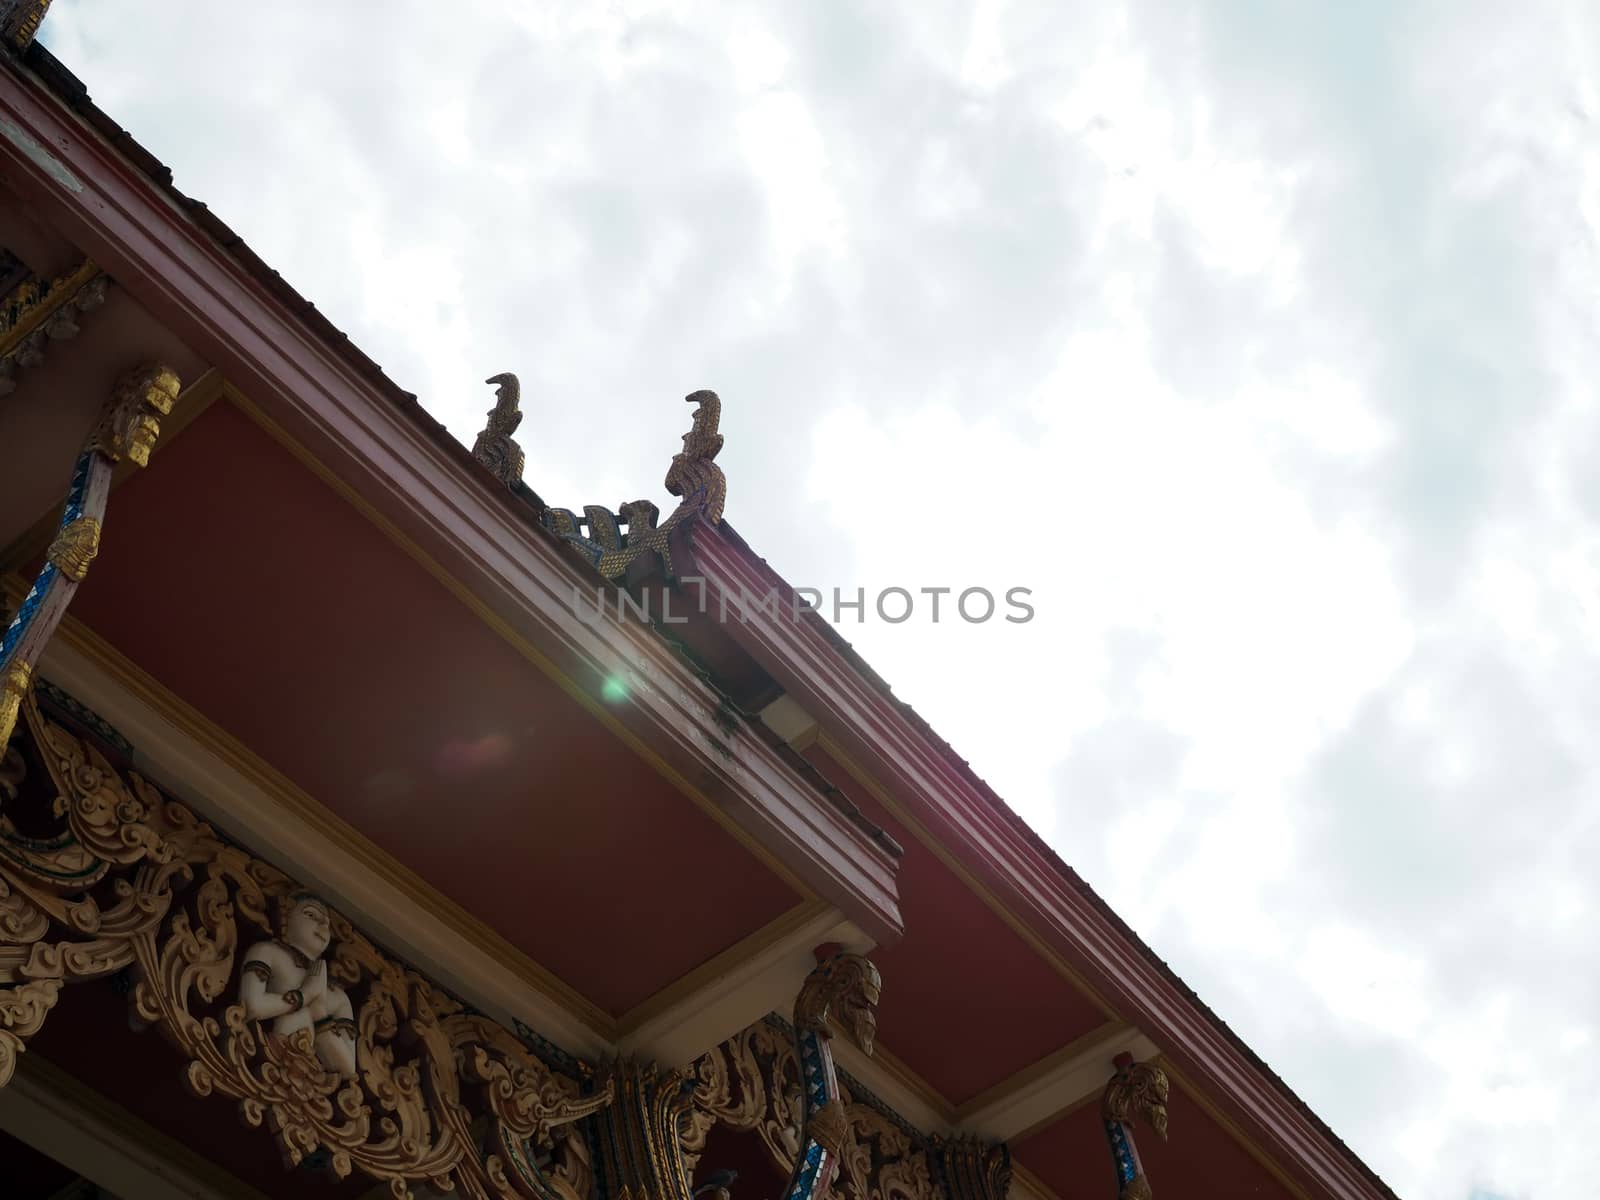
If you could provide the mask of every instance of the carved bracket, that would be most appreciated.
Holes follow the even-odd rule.
[[[0,754],[4,753],[30,683],[34,665],[97,553],[113,469],[124,457],[144,467],[159,433],[159,420],[170,412],[179,392],[178,375],[162,365],[146,364],[122,375],[94,431],[77,459],[56,536],[48,550],[45,563],[0,640]]]
[[[709,1131],[718,1124],[757,1135],[776,1168],[792,1174],[788,1195],[793,1197],[815,1146],[838,1165],[835,1178],[825,1168],[808,1196],[821,1200],[829,1183],[850,1200],[1003,1200],[1010,1165],[1003,1149],[966,1142],[943,1143],[916,1130],[849,1079],[835,1077],[821,1094],[815,1090],[820,1075],[834,1076],[828,1043],[831,1023],[838,1021],[869,1054],[875,1029],[878,974],[866,960],[846,955],[827,960],[808,978],[797,1002],[793,1029],[774,1016],[753,1025],[698,1060],[693,1068],[693,1106],[686,1115],[681,1140],[690,1171],[706,1147]],[[983,1195],[947,1187],[942,1181],[965,1169],[968,1153],[979,1155],[976,1171],[991,1181]]]
[[[1124,1052],[1114,1058],[1115,1071],[1102,1096],[1101,1114],[1111,1151],[1118,1185],[1118,1200],[1152,1200],[1153,1193],[1135,1144],[1133,1124],[1136,1119],[1143,1119],[1160,1139],[1166,1139],[1169,1082],[1164,1072],[1153,1063],[1136,1063],[1131,1054]]]
[[[704,1149],[710,1129],[718,1123],[756,1134],[779,1171],[792,1172],[800,1157],[806,1123],[804,1074],[793,1030],[774,1017],[754,1024],[697,1061],[693,1069],[695,1078],[694,1105],[685,1124],[684,1149],[691,1170]],[[926,1138],[859,1091],[847,1078],[839,1080],[838,1102],[846,1121],[839,1150],[840,1171],[835,1186],[849,1200],[943,1200]]]

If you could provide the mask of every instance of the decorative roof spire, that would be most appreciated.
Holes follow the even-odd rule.
[[[720,399],[714,391],[702,390],[690,394],[684,399],[699,406],[694,413],[691,431],[683,435],[683,451],[674,456],[665,480],[666,489],[683,500],[680,510],[693,509],[714,525],[720,522],[726,497],[726,482],[723,472],[712,461],[723,446],[723,438],[718,431],[720,416]]]
[[[641,499],[622,506],[621,520],[604,507],[587,505],[582,520],[570,510],[551,507],[541,516],[545,526],[584,553],[606,579],[619,579],[642,553],[658,554],[669,576],[676,575],[670,548],[673,533],[693,520],[703,519],[713,524],[720,523],[726,496],[726,479],[713,460],[724,444],[719,430],[720,400],[714,392],[702,390],[685,397],[688,402],[697,404],[691,430],[682,437],[683,449],[674,456],[665,479],[666,490],[682,499],[677,507],[659,526],[657,506]],[[624,522],[628,528],[625,536],[619,527]]]
[[[489,412],[487,426],[478,436],[473,447],[473,456],[490,470],[502,483],[513,487],[521,481],[525,462],[525,454],[512,436],[520,424],[522,415],[519,409],[520,385],[516,374],[502,373],[488,378],[485,383],[497,385],[496,404]]]
[[[0,36],[8,48],[17,53],[25,51],[35,38],[39,27],[50,6],[51,0],[0,0]]]

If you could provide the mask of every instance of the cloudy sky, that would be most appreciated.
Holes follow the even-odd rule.
[[[529,482],[563,506],[654,496],[697,387],[723,395],[730,522],[794,583],[823,589],[1030,586],[1037,613],[1028,624],[843,619],[844,633],[1403,1196],[1429,1200],[1593,1195],[1600,972],[1592,926],[1600,897],[1600,676],[1599,336],[1600,12],[1590,3],[1214,0],[1197,3],[465,3],[126,4],[57,0],[42,36],[107,109],[461,437],[471,440],[492,397],[487,374],[521,374]]]

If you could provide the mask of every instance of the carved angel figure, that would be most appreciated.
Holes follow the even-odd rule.
[[[325,954],[331,938],[330,920],[326,905],[312,893],[296,892],[284,899],[279,938],[254,945],[246,953],[241,973],[240,1000],[250,1020],[272,1022],[271,1033],[288,1039],[306,1030],[318,1058],[327,1069],[347,1078],[357,1075],[356,1029],[351,1002],[343,989],[328,981]]]

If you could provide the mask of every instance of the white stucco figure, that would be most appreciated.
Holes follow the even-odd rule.
[[[316,1054],[326,1068],[347,1078],[357,1075],[356,1030],[351,1003],[343,990],[328,980],[325,953],[331,939],[330,919],[326,905],[315,895],[298,891],[284,900],[279,938],[254,945],[245,954],[239,996],[249,1019],[272,1022],[271,1032],[284,1038],[309,1029]]]

